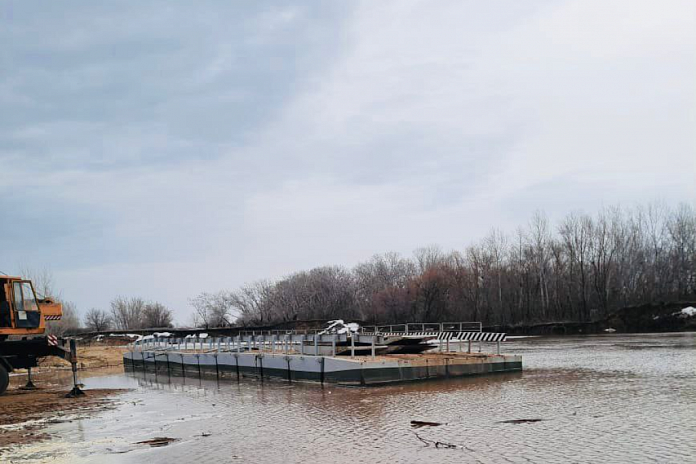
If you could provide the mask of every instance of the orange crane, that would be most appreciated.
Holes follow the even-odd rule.
[[[31,368],[37,366],[38,359],[49,356],[56,356],[68,360],[72,365],[74,387],[70,394],[74,396],[83,394],[77,386],[77,363],[75,341],[70,339],[69,350],[64,347],[65,340],[58,340],[55,336],[35,337],[28,336],[44,335],[46,331],[46,321],[60,320],[62,316],[62,305],[49,298],[38,299],[31,281],[20,277],[0,275],[0,394],[5,392],[9,383],[9,372],[21,368],[28,368],[28,381],[25,389],[35,389],[31,377]],[[7,340],[11,336],[14,336],[20,340]]]

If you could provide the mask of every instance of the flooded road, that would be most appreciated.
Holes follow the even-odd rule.
[[[91,418],[50,426],[54,439],[17,449],[3,456],[6,462],[126,463],[219,462],[290,463],[301,462],[388,463],[629,462],[696,462],[696,334],[614,335],[599,336],[519,339],[504,344],[504,352],[523,355],[524,372],[520,373],[416,383],[372,388],[350,388],[252,380],[219,382],[160,377],[140,372],[83,379],[88,388],[122,387],[134,389],[119,398],[120,406]],[[134,443],[156,437],[170,437],[178,440],[158,449]],[[411,427],[412,420],[442,423],[438,426]]]

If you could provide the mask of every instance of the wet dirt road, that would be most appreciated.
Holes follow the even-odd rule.
[[[83,379],[88,388],[133,388],[119,397],[120,406],[92,417],[49,427],[51,440],[10,450],[2,456],[6,462],[124,463],[227,462],[284,463],[307,462],[363,463],[562,462],[696,462],[696,334],[614,335],[599,336],[521,339],[505,344],[505,352],[523,355],[525,371],[521,373],[408,384],[375,388],[344,388],[270,381],[214,382],[131,373]],[[157,437],[171,437],[177,440],[159,448],[136,443]],[[411,420],[442,423],[438,426],[412,427]]]

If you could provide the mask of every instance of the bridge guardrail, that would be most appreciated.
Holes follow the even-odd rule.
[[[254,350],[262,352],[309,355],[320,355],[320,346],[331,345],[331,355],[335,357],[337,344],[350,342],[351,356],[355,356],[355,343],[371,345],[371,356],[375,357],[375,347],[384,344],[389,337],[431,337],[437,340],[439,351],[450,351],[451,343],[459,344],[459,351],[463,352],[463,342],[468,342],[468,352],[471,353],[472,342],[477,340],[481,352],[481,342],[495,342],[497,346],[497,353],[500,354],[500,343],[506,341],[506,333],[488,333],[477,331],[439,331],[441,332],[426,331],[422,332],[365,332],[349,334],[295,334],[273,335],[254,335],[230,337],[181,338],[163,337],[147,337],[132,343],[133,349],[143,351],[147,349],[157,350],[216,351],[231,351],[242,352]]]

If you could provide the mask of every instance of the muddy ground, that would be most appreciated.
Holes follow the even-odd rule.
[[[72,387],[72,376],[70,363],[59,358],[46,358],[39,363],[39,367],[32,370],[33,380],[39,390],[29,391],[20,389],[27,383],[26,370],[18,370],[12,374],[9,388],[6,393],[0,396],[0,453],[9,446],[18,445],[49,438],[43,431],[46,425],[60,422],[71,421],[111,407],[115,407],[115,398],[124,390],[112,389],[87,390],[86,395],[76,398],[65,398]],[[106,375],[122,369],[122,354],[127,349],[123,346],[97,345],[78,347],[79,375]]]

